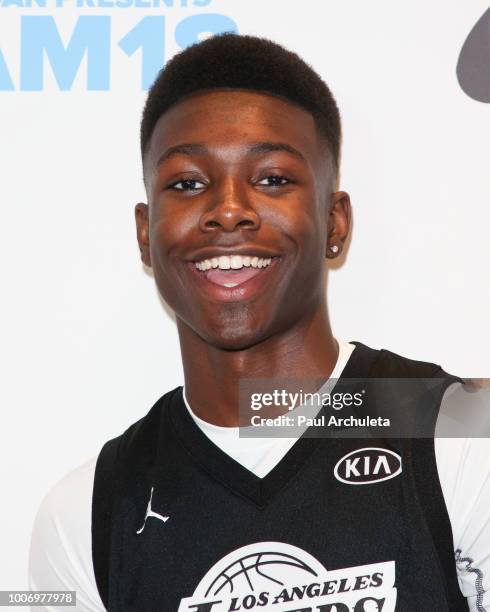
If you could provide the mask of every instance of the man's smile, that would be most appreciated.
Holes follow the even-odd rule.
[[[281,259],[279,255],[270,255],[266,256],[259,250],[249,249],[246,254],[241,254],[231,251],[226,256],[218,252],[202,255],[192,261],[188,262],[189,267],[192,272],[193,278],[197,280],[199,288],[212,299],[219,301],[239,301],[251,298],[260,292],[266,285]]]

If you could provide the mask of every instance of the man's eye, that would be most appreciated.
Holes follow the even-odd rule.
[[[195,191],[201,189],[205,186],[202,182],[195,179],[185,179],[176,182],[171,185],[170,184],[170,188],[177,190],[188,191]]]
[[[272,187],[276,187],[285,185],[291,182],[290,180],[282,176],[278,176],[272,175],[260,180],[257,184]]]

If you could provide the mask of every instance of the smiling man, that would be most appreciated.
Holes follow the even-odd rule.
[[[78,610],[146,610],[214,612],[252,610],[323,612],[485,610],[490,495],[486,444],[474,440],[433,440],[442,399],[462,382],[435,365],[334,338],[327,313],[325,260],[339,257],[350,230],[351,209],[348,193],[337,189],[341,133],[338,108],[326,84],[300,57],[265,39],[227,34],[211,38],[176,55],[159,75],[148,95],[141,127],[141,147],[148,204],[136,205],[137,236],[143,262],[152,268],[159,292],[176,314],[186,384],[163,395],[146,416],[104,446],[97,458],[65,477],[45,499],[36,520],[31,549],[30,588],[77,590]],[[241,380],[289,381],[296,392],[298,379],[317,382],[317,393],[360,389],[351,381],[395,378],[434,382],[407,399],[402,410],[425,423],[430,434],[416,440],[406,436],[384,438],[378,429],[353,435],[305,431],[299,437],[238,435],[250,432],[249,413],[239,409]],[[370,401],[369,416],[380,409]],[[325,404],[313,414],[328,414]],[[354,414],[366,417],[366,408]]]

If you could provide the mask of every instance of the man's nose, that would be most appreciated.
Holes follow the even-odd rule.
[[[257,230],[260,225],[260,218],[250,201],[249,187],[246,185],[240,185],[238,180],[228,179],[221,187],[216,189],[208,208],[201,216],[200,221],[200,226],[201,230],[207,232],[219,230],[227,232],[232,232],[243,229],[250,230]]]

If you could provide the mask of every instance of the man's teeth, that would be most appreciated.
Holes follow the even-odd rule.
[[[205,259],[195,263],[196,268],[202,271],[208,270],[212,268],[218,268],[222,270],[230,270],[228,269],[238,270],[244,267],[264,268],[270,265],[272,258],[261,258],[254,256],[247,256],[233,255],[231,256],[222,256],[209,259]],[[231,283],[224,286],[235,286],[235,284]]]

